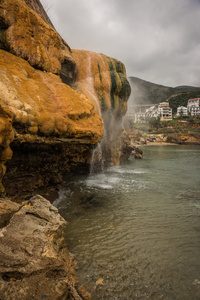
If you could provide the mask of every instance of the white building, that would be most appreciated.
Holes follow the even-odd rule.
[[[188,111],[187,107],[181,106],[180,105],[177,109],[177,116],[187,116],[188,115]]]
[[[145,113],[141,112],[137,112],[139,113],[135,113],[135,117],[134,122],[137,123],[145,123],[146,119]]]
[[[155,118],[159,117],[158,107],[156,106],[151,106],[151,107],[147,109],[145,113],[147,118],[149,117],[150,118]]]
[[[169,103],[167,102],[161,102],[158,106],[158,111],[161,118],[161,121],[165,121],[172,120],[172,110],[169,106]]]
[[[200,116],[200,98],[196,98],[192,99],[189,99],[188,102],[187,107],[188,113],[192,116]]]

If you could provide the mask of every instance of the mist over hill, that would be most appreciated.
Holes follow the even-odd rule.
[[[157,104],[164,101],[169,101],[170,106],[175,114],[176,110],[179,105],[187,106],[188,99],[193,98],[200,97],[200,87],[185,86],[171,87],[166,86],[153,83],[146,81],[136,77],[129,77],[129,82],[131,86],[132,91],[128,103],[128,113],[133,113],[136,109],[136,105],[153,104]]]

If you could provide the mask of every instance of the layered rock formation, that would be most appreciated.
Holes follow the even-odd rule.
[[[43,7],[39,0],[21,0],[25,3],[39,15],[40,15],[43,19],[44,20],[54,28],[54,26],[49,18],[47,13]],[[48,6],[47,8],[49,8]]]
[[[57,209],[46,200],[40,196],[35,196],[28,202],[22,205],[19,205],[8,200],[0,200],[0,251],[1,255],[0,268],[0,300],[11,300],[18,299],[22,300],[35,299],[73,299],[77,300],[82,299],[79,295],[75,287],[76,283],[74,272],[74,265],[73,258],[68,252],[65,240],[65,231],[67,223],[58,213]]]
[[[97,151],[96,161],[97,165],[99,158],[103,159],[103,165],[117,165],[119,164],[124,153],[123,149],[124,147],[124,130],[122,124],[122,118],[125,114],[127,109],[127,101],[130,95],[130,86],[127,80],[125,67],[121,62],[113,58],[108,57],[102,54],[94,53],[89,51],[77,50],[72,50],[73,57],[75,58],[76,64],[76,75],[75,88],[85,94],[93,103],[97,112],[101,115],[104,123],[104,135],[100,151],[104,153],[103,157],[99,156]],[[98,163],[102,166],[102,162]]]
[[[8,51],[15,55],[28,61],[30,65],[37,69],[57,74],[63,73],[67,82],[72,81],[74,76],[75,62],[71,54],[70,48],[68,45],[51,26],[44,21],[41,17],[21,0],[1,0],[0,5],[0,48]]]
[[[7,165],[7,171],[3,181],[9,195],[17,195],[20,191],[29,192],[39,187],[60,182],[62,175],[72,170],[88,169],[93,147],[100,141],[103,133],[103,127],[101,119],[95,111],[92,103],[82,94],[73,90],[68,85],[64,84],[58,75],[64,78],[66,83],[72,81],[74,76],[75,62],[71,54],[71,50],[50,25],[45,22],[32,10],[20,0],[1,1],[0,9],[1,21],[1,48],[5,49],[0,51],[0,65],[1,71],[0,75],[1,87],[0,91],[1,109],[1,155],[0,159],[1,179],[5,173],[5,164],[8,159],[13,158]],[[1,195],[6,193],[1,183]],[[12,141],[12,152],[9,146]]]
[[[64,174],[76,172],[88,172],[94,147],[100,143],[103,136],[101,147],[103,154],[103,165],[119,164],[124,151],[121,120],[126,111],[126,105],[130,92],[130,87],[126,78],[125,66],[120,62],[104,55],[81,50],[72,50],[48,22],[48,20],[44,15],[45,21],[31,8],[35,9],[42,16],[41,6],[38,6],[39,1],[27,0],[0,0],[0,65],[1,71],[0,75],[1,87],[0,92],[1,110],[0,145],[0,195],[5,195],[4,185],[8,194],[12,196],[21,193],[27,194],[42,186],[54,185],[61,182]],[[102,154],[99,159],[102,160]]]
[[[11,131],[7,137],[8,142],[1,145],[5,147],[9,147],[9,142],[15,137],[12,143],[13,156],[11,161],[7,165],[7,171],[4,180],[5,185],[10,194],[15,195],[20,189],[26,192],[36,189],[38,187],[57,183],[61,180],[61,176],[73,169],[84,168],[83,163],[85,162],[89,163],[93,145],[100,142],[103,130],[101,118],[95,112],[92,103],[83,95],[73,90],[67,85],[62,83],[60,78],[52,74],[36,70],[29,65],[26,61],[2,50],[0,51],[1,81],[0,95],[2,108],[7,110],[10,114],[9,122]],[[6,148],[3,152],[2,163],[11,158],[11,153],[10,148]],[[5,137],[5,129],[1,132]],[[12,178],[16,178],[15,183]]]

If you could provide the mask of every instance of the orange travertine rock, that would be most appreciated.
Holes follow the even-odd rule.
[[[102,54],[81,50],[72,50],[73,56],[76,62],[76,75],[75,88],[85,94],[93,103],[97,112],[101,115],[104,123],[104,138],[101,146],[106,154],[106,158],[107,162],[105,164],[115,165],[120,163],[120,159],[121,155],[120,150],[122,146],[121,135],[123,131],[122,118],[125,114],[127,109],[127,101],[131,91],[130,86],[126,77],[126,71],[123,63],[113,58],[108,57]]]
[[[37,70],[33,68],[25,61],[7,52],[0,50],[0,66],[1,70],[0,79],[0,93],[1,105],[11,112],[13,116],[13,122],[21,124],[21,132],[35,136],[38,132],[47,136],[52,135],[57,135],[67,137],[82,138],[86,136],[92,143],[96,143],[101,140],[102,130],[102,123],[101,119],[94,110],[93,104],[80,92],[75,91],[70,87],[62,82],[58,76]]]
[[[12,115],[9,110],[0,106],[0,194],[1,196],[5,196],[6,192],[4,187],[2,184],[1,180],[5,174],[6,170],[6,168],[5,164],[7,160],[11,159],[12,155],[12,151],[10,147],[10,143],[14,140],[14,135],[12,125]]]
[[[115,59],[99,53],[95,53],[90,51],[80,50],[72,50],[73,56],[76,62],[76,81],[77,89],[81,91],[92,101],[95,106],[96,110],[101,114],[106,113],[106,111],[112,111],[116,116],[121,117],[126,113],[127,105],[127,101],[129,97],[130,93],[130,87],[126,77],[126,73],[125,66],[119,61]]]
[[[76,140],[81,142],[82,139],[85,144],[95,144],[101,141],[103,130],[102,118],[95,112],[93,104],[84,95],[79,92],[75,91],[70,87],[62,82],[58,76],[37,70],[30,66],[26,61],[11,54],[3,50],[0,50],[0,96],[2,112],[0,116],[0,125],[1,133],[0,135],[1,145],[0,161],[2,161],[1,170],[1,180],[5,172],[3,165],[7,159],[10,159],[12,154],[9,147],[10,143],[13,139],[13,131],[11,122],[13,122],[13,126],[15,134],[15,139],[23,143],[36,143],[43,139],[55,139],[60,138]]]
[[[39,15],[49,24],[54,28],[54,27],[51,21],[48,16],[47,12],[44,9],[42,5],[39,0],[21,0],[25,3]]]
[[[67,63],[69,64],[72,74],[75,67],[75,63],[68,45],[53,28],[44,21],[35,11],[31,9],[23,2],[19,0],[0,0],[0,14],[1,18],[0,25],[1,30],[0,39],[0,48],[7,50],[20,57],[28,61],[33,66],[38,69],[44,70],[56,74],[60,74],[62,65]],[[70,73],[69,76],[74,77]]]

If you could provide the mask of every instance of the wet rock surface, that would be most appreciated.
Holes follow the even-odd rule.
[[[133,146],[133,149],[131,155],[134,156],[135,159],[142,159],[143,157],[143,153],[142,149],[138,148],[140,147]]]
[[[74,273],[74,265],[73,258],[68,251],[65,240],[65,231],[67,223],[59,214],[56,208],[50,204],[47,200],[40,196],[35,196],[25,203],[20,205],[4,199],[0,200],[1,227],[0,232],[0,253],[1,257],[0,266],[0,300],[7,300],[22,299],[20,300],[39,299],[82,299],[79,295],[75,287],[76,283]]]
[[[96,160],[96,165],[103,165],[104,167],[112,165],[119,165],[121,161],[125,158],[122,153],[127,144],[127,152],[129,147],[127,140],[123,145],[124,128],[122,122],[122,118],[125,114],[127,109],[127,102],[131,91],[129,83],[126,76],[126,70],[123,63],[115,59],[99,53],[95,53],[90,51],[78,50],[73,50],[71,51],[76,62],[76,66],[75,89],[84,93],[91,101],[94,105],[96,110],[103,119],[104,127],[104,132],[103,139],[101,143],[101,153],[103,153],[103,157],[97,154],[94,160]],[[100,157],[102,163],[98,163]]]
[[[13,155],[12,159],[7,162],[7,171],[3,179],[3,184],[6,188],[7,192],[11,198],[17,200],[19,197],[19,192],[21,198],[25,199],[34,193],[34,191],[44,187],[51,187],[56,188],[65,180],[65,176],[67,177],[76,173],[80,174],[89,173],[90,167],[90,162],[92,150],[92,144],[85,144],[75,143],[68,141],[48,141],[50,142],[36,143],[21,143],[17,141],[12,143]],[[13,178],[17,178],[14,181]]]

